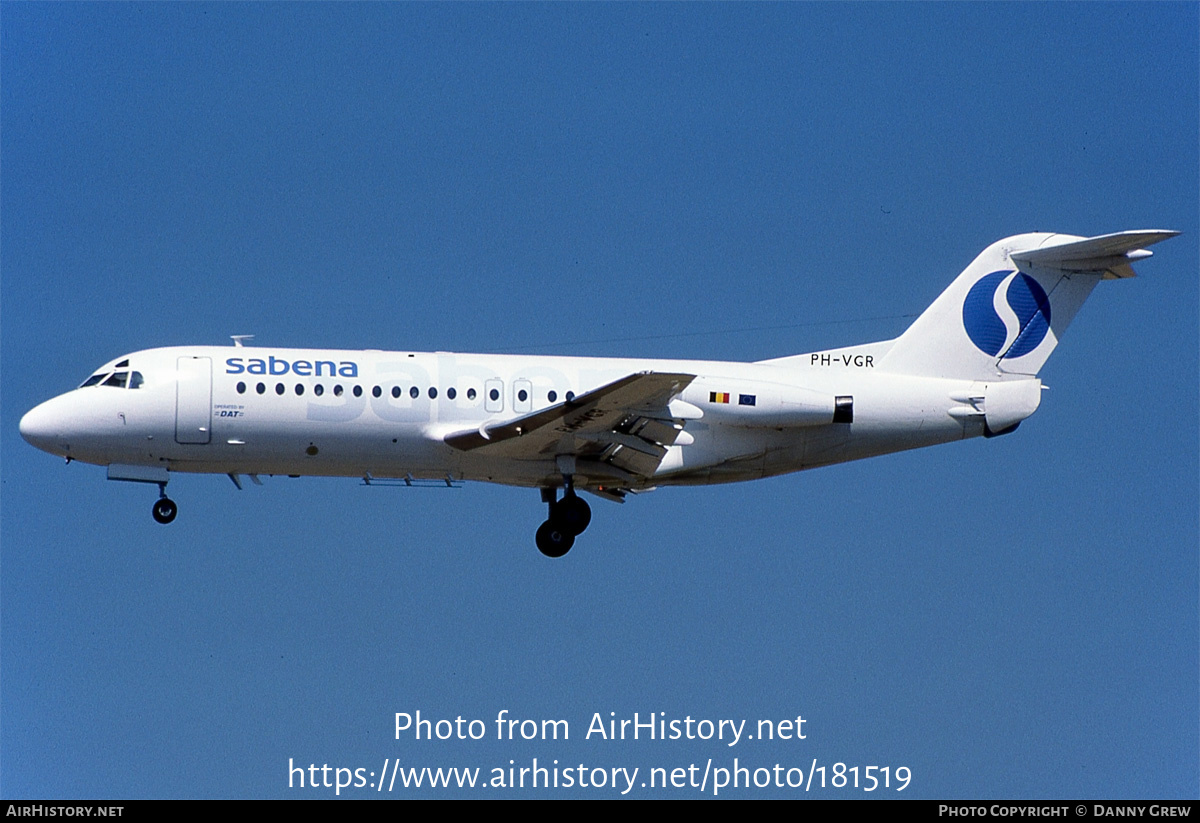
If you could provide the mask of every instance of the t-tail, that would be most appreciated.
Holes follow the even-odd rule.
[[[1132,264],[1153,254],[1144,248],[1179,234],[1174,231],[1126,231],[1088,238],[1052,233],[1031,233],[1005,238],[986,248],[894,343],[878,363],[878,370],[904,374],[995,382],[1029,378],[1038,374],[1088,295],[1100,280],[1134,277]]]

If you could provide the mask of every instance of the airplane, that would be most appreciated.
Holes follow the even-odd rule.
[[[365,484],[457,484],[479,481],[539,489],[549,514],[536,533],[536,547],[548,557],[563,557],[590,523],[591,509],[578,491],[615,501],[659,487],[745,481],[979,436],[992,437],[1013,432],[1040,404],[1043,386],[1037,375],[1086,298],[1100,280],[1133,277],[1132,264],[1152,255],[1145,247],[1179,234],[1149,229],[1090,237],[1028,232],[989,245],[897,339],[749,362],[299,349],[247,346],[247,335],[234,335],[234,346],[187,346],[151,349],[120,356],[94,372],[79,387],[36,406],[19,421],[20,433],[30,444],[54,455],[107,467],[108,479],[158,485],[152,518],[167,525],[179,511],[165,490],[172,473],[222,473],[241,489],[243,475],[261,486],[260,475],[360,477]]]

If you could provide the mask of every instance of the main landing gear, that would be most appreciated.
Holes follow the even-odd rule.
[[[555,558],[565,555],[572,547],[576,537],[584,531],[590,523],[591,515],[590,508],[586,501],[577,496],[569,480],[561,500],[556,500],[557,492],[554,488],[542,489],[542,498],[549,506],[549,517],[538,529],[536,535],[536,543],[539,550],[548,557]]]
[[[155,502],[152,509],[152,515],[155,521],[161,524],[170,524],[176,517],[178,508],[176,503],[165,495],[165,482],[158,485],[160,497]]]

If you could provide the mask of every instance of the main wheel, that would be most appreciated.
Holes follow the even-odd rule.
[[[557,558],[566,554],[573,545],[575,537],[553,521],[547,520],[538,529],[536,535],[536,543],[539,551],[548,557]]]
[[[590,523],[591,515],[590,508],[586,501],[571,492],[552,505],[550,519],[560,526],[563,530],[575,536],[583,533]]]
[[[162,497],[155,502],[152,511],[152,515],[155,521],[161,524],[170,524],[176,517],[178,508],[175,502],[168,498]]]

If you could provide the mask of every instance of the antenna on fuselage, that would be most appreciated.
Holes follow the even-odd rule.
[[[246,340],[251,340],[256,336],[252,334],[243,334],[239,335],[230,335],[230,336],[234,342],[235,347],[243,347]]]

